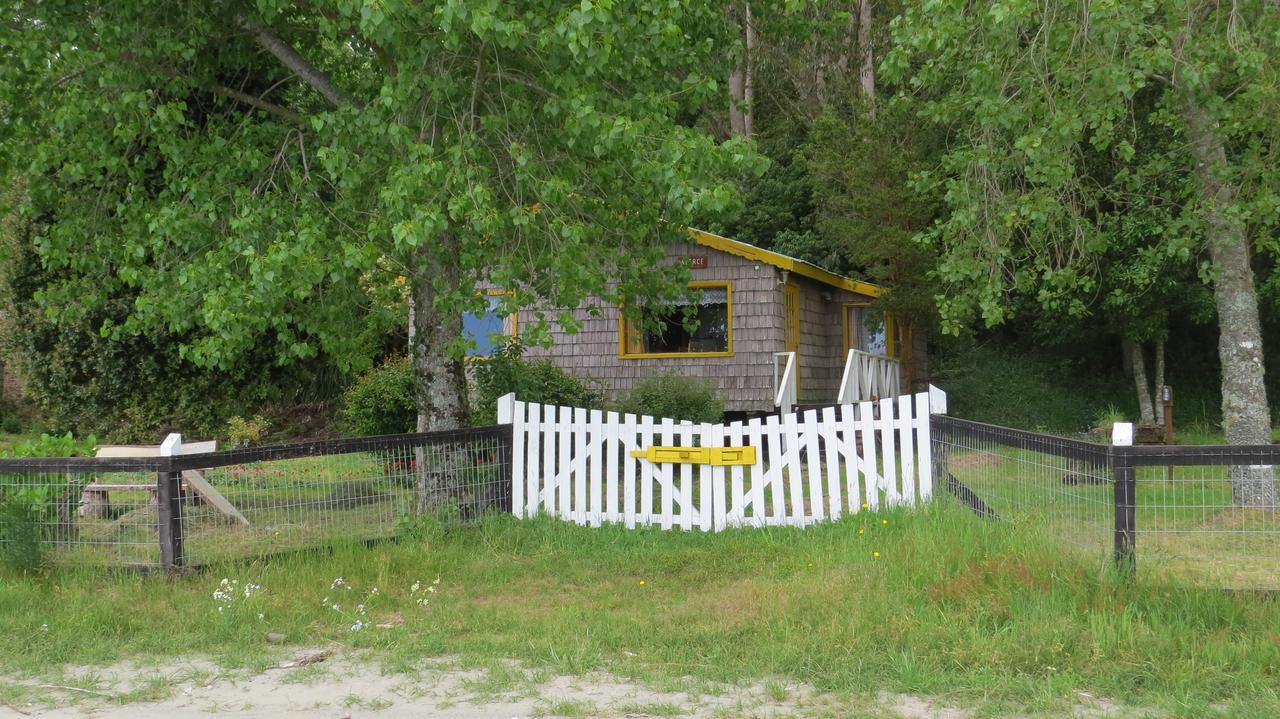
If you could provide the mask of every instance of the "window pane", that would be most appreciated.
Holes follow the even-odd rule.
[[[488,357],[494,354],[504,334],[505,326],[504,319],[498,314],[497,309],[500,297],[490,295],[487,299],[488,309],[484,314],[464,313],[463,318],[463,333],[465,337],[473,342],[474,346],[468,349],[467,356],[472,357]]]
[[[884,312],[873,308],[862,308],[858,310],[860,318],[859,325],[858,349],[868,353],[883,356],[887,350]]]
[[[664,315],[652,318],[654,326],[645,328],[642,353],[728,352],[729,346],[729,322],[728,289],[724,287],[710,287],[701,290],[702,295],[695,309],[683,305],[677,305]],[[686,312],[690,313],[688,318],[690,327],[686,327]]]

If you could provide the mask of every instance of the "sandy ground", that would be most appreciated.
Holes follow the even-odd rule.
[[[49,680],[2,680],[15,701],[0,703],[0,717],[85,718],[117,719],[144,717],[187,719],[229,716],[245,718],[350,719],[468,719],[554,717],[607,717],[612,718],[679,717],[718,719],[804,717],[895,717],[901,719],[965,719],[971,713],[916,696],[883,693],[876,698],[854,700],[822,695],[805,686],[781,681],[744,685],[719,685],[697,680],[676,681],[660,687],[642,686],[610,675],[554,676],[527,670],[514,661],[485,670],[463,669],[447,658],[423,663],[407,672],[385,673],[374,662],[354,654],[327,655],[321,650],[299,651],[279,666],[260,672],[226,671],[209,662],[195,659],[156,666],[121,664],[104,668],[69,669],[58,685]],[[1082,705],[1070,715],[1089,718],[1121,716],[1112,706],[1082,697]],[[288,665],[322,655],[322,660],[301,666]]]

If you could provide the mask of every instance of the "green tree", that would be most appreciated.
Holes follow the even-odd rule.
[[[1280,107],[1276,37],[1280,29],[1280,8],[1261,0],[1225,3],[1160,0],[1090,3],[1018,0],[976,4],[951,0],[917,0],[896,24],[896,47],[883,67],[924,96],[922,115],[950,131],[948,149],[938,170],[920,179],[944,186],[948,214],[923,237],[940,249],[941,311],[945,325],[953,331],[975,316],[992,325],[1005,320],[1017,296],[1032,296],[1045,309],[1082,314],[1102,285],[1102,258],[1110,251],[1130,254],[1139,273],[1156,274],[1166,258],[1194,260],[1214,291],[1220,334],[1224,431],[1233,445],[1270,442],[1270,418],[1263,379],[1262,346],[1249,243],[1271,252],[1277,216],[1275,154],[1280,146],[1280,127],[1272,121]],[[1233,471],[1235,500],[1250,505],[1275,504],[1277,488],[1269,472]],[[1142,308],[1117,284],[1119,306],[1136,318]],[[1121,226],[1136,217],[1142,220],[1132,233]]]
[[[438,0],[164,2],[143,0],[127,3],[17,2],[6,9],[0,45],[5,71],[0,83],[0,168],[27,181],[23,212],[42,220],[36,246],[45,265],[53,269],[108,268],[106,273],[69,272],[40,295],[48,312],[66,317],[85,311],[121,285],[137,292],[128,317],[101,330],[130,335],[158,326],[185,337],[183,356],[203,365],[225,366],[261,342],[271,342],[281,363],[328,353],[347,367],[366,367],[375,352],[364,328],[387,308],[376,298],[402,276],[415,306],[413,356],[419,429],[449,429],[467,422],[462,314],[485,309],[476,285],[485,280],[510,289],[500,309],[575,307],[593,295],[604,303],[626,302],[667,289],[680,269],[653,271],[679,224],[729,208],[736,178],[758,164],[745,140],[722,142],[677,121],[704,106],[726,107],[732,38],[723,3],[673,2]],[[546,341],[551,320],[575,329],[567,313],[540,308],[538,320],[521,327],[526,341]]]

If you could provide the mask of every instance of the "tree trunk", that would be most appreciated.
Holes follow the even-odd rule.
[[[1154,344],[1155,361],[1155,373],[1153,393],[1156,399],[1163,397],[1163,389],[1166,382],[1165,371],[1166,361],[1164,340],[1156,340]]]
[[[468,416],[466,379],[463,360],[449,356],[448,347],[463,334],[461,315],[442,311],[434,304],[441,291],[457,290],[458,280],[455,268],[442,266],[433,262],[429,253],[420,248],[412,289],[414,303],[412,359],[417,411],[417,432],[460,429],[467,425]],[[417,511],[421,513],[432,507],[439,507],[458,483],[460,453],[451,451],[427,453],[420,449],[415,453],[417,480]],[[440,256],[451,257],[450,248],[457,243],[445,238]]]
[[[732,98],[730,109],[730,129],[733,136],[751,136],[753,132],[753,105],[754,85],[752,65],[753,54],[755,47],[755,34],[749,2],[744,2],[743,27],[745,42],[745,49],[742,61],[735,69],[730,78],[729,85]]]
[[[1139,407],[1139,423],[1149,425],[1155,423],[1154,405],[1146,372],[1146,364],[1142,344],[1127,338],[1122,338],[1122,346],[1125,353],[1129,356]]]
[[[869,113],[874,117],[874,103],[876,95],[875,64],[874,49],[872,43],[872,0],[860,0],[858,10],[858,46],[860,57],[859,79],[862,92],[869,105]]]
[[[1199,206],[1206,226],[1206,239],[1213,269],[1215,305],[1218,313],[1223,425],[1228,444],[1239,445],[1271,443],[1270,415],[1265,386],[1261,335],[1256,292],[1244,224],[1229,210],[1235,199],[1235,188],[1220,173],[1227,164],[1225,149],[1215,124],[1190,89],[1183,89],[1183,120],[1195,163],[1194,171],[1200,186]],[[1243,506],[1275,506],[1278,497],[1273,469],[1257,467],[1232,467],[1230,473],[1234,501]]]

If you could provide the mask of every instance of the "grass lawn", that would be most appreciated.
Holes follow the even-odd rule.
[[[583,528],[550,520],[519,521],[501,516],[471,525],[426,524],[398,543],[356,546],[221,566],[177,578],[63,569],[32,577],[0,574],[0,676],[0,700],[18,701],[17,677],[54,676],[65,666],[198,655],[231,667],[265,667],[280,650],[265,639],[268,632],[284,633],[288,645],[311,647],[328,643],[369,650],[388,671],[406,670],[421,658],[450,655],[479,668],[512,658],[549,671],[576,674],[598,669],[641,682],[799,680],[825,692],[866,696],[884,690],[940,696],[988,715],[1067,712],[1084,692],[1181,716],[1276,716],[1280,711],[1280,603],[1272,598],[1166,587],[1140,577],[1137,584],[1114,583],[1096,552],[1073,554],[1018,524],[981,521],[945,502],[914,512],[868,513],[805,529],[741,529],[716,534]],[[223,599],[214,598],[223,579],[234,580]]]

